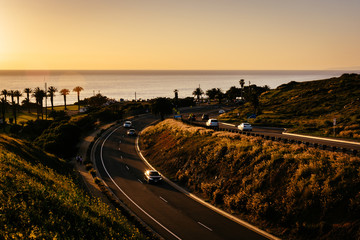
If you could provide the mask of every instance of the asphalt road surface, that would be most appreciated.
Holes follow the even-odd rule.
[[[145,182],[143,176],[145,170],[149,169],[138,155],[135,148],[135,141],[136,137],[126,135],[126,129],[120,126],[108,131],[101,140],[94,145],[94,155],[98,173],[111,189],[133,212],[145,222],[161,236],[166,239],[234,239],[238,240],[245,239],[269,239],[260,233],[243,226],[236,222],[231,220],[203,205],[177,190],[167,183],[155,184],[149,184]],[[156,119],[152,116],[148,115],[133,120],[134,127],[138,132]]]

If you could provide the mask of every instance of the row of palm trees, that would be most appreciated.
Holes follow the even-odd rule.
[[[43,117],[43,100],[46,96],[50,97],[51,109],[54,110],[53,100],[56,92],[58,91],[56,87],[51,86],[46,89],[46,91],[37,87],[34,89],[29,88],[25,88],[23,92],[27,95],[23,102],[28,106],[28,112],[30,112],[30,95],[35,98],[37,107],[37,113],[39,117],[40,113]],[[11,96],[11,104],[13,108],[13,112],[15,123],[16,125],[16,106],[19,105],[19,99],[23,94],[18,90],[9,90],[3,89],[0,93],[3,97],[1,100],[3,104],[3,110],[6,106],[7,100],[7,96]],[[64,98],[65,111],[67,109],[66,100],[66,96],[70,94],[70,89],[61,89],[59,92]],[[76,86],[72,91],[77,92],[78,102],[79,104],[80,98],[80,92],[84,89],[80,86]],[[17,99],[17,105],[14,100],[15,96]],[[77,108],[80,109],[80,103]],[[2,114],[4,115],[4,109]]]

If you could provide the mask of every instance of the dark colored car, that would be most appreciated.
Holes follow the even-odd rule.
[[[130,129],[127,131],[127,135],[132,136],[136,136],[136,132],[135,129]]]
[[[205,114],[202,115],[202,120],[209,120],[209,115]]]
[[[149,183],[157,183],[162,181],[162,177],[161,176],[157,171],[153,170],[148,170],[146,171],[145,171],[144,175],[144,179]]]

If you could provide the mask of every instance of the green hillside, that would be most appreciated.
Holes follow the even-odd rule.
[[[27,142],[9,137],[4,135],[0,135],[0,236],[4,239],[147,239],[117,211],[110,210],[108,206],[99,200],[91,198],[78,187],[76,180],[72,174],[72,169],[67,163],[36,148]]]
[[[311,148],[302,145],[277,142],[260,138],[225,132],[218,132],[200,127],[189,126],[174,120],[166,120],[156,125],[146,128],[141,134],[140,140],[142,149],[147,159],[166,176],[183,185],[191,191],[197,193],[210,202],[240,216],[244,219],[284,239],[360,239],[360,223],[359,219],[360,209],[360,158],[342,153],[338,153]]]
[[[260,103],[260,109],[255,120],[248,120],[257,125],[278,126],[288,127],[292,131],[322,135],[333,135],[333,119],[336,118],[337,125],[336,130],[337,136],[348,138],[360,138],[360,75],[356,74],[343,74],[341,77],[322,80],[303,82],[292,82],[282,85],[275,89],[264,93],[259,97]],[[249,113],[253,113],[252,107],[250,103],[246,103],[238,108],[234,111],[222,116],[222,120],[235,123],[247,121],[246,117]]]

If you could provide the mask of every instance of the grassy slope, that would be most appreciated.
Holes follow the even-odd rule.
[[[198,127],[190,127],[174,120],[167,120],[157,125],[148,128],[141,134],[141,146],[150,162],[167,176],[187,186],[190,190],[201,194],[211,202],[237,214],[265,229],[269,229],[277,235],[285,238],[308,239],[314,238],[333,239],[359,238],[360,190],[360,158],[343,154],[314,149],[309,149],[302,145],[294,145],[270,141],[259,138],[230,133],[216,132]]]
[[[360,93],[360,75],[354,74],[345,74],[338,78],[297,83],[298,82],[291,82],[263,94],[260,98],[262,113],[260,113],[254,123],[261,125],[278,126],[290,127],[293,131],[327,136],[333,134],[333,119],[337,117],[337,135],[346,138],[356,138],[360,139],[360,103],[359,99]],[[248,103],[244,106],[240,107],[236,110],[223,116],[221,120],[226,120],[230,122],[238,123],[242,121],[246,121],[246,113],[250,113],[252,108]],[[238,112],[241,117],[236,117]]]
[[[71,176],[71,169],[66,163],[35,148],[25,142],[0,134],[0,235],[6,239],[30,239],[34,238],[49,239],[56,238],[67,239],[145,239],[145,237],[120,214],[109,209],[108,206],[98,200],[89,197],[76,185],[76,181]]]

